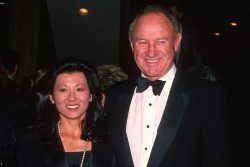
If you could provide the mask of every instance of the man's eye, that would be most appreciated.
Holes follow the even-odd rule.
[[[148,43],[145,41],[139,41],[138,44],[141,45],[146,45]]]
[[[166,41],[162,40],[161,41],[157,41],[157,43],[161,45],[166,43]]]

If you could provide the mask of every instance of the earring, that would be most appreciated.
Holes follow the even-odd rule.
[[[92,102],[92,93],[89,100],[89,102]]]

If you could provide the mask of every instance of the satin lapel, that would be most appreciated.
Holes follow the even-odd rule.
[[[117,98],[116,108],[119,111],[115,111],[116,113],[114,118],[113,121],[115,121],[113,125],[114,125],[113,129],[116,129],[113,131],[113,135],[115,139],[115,147],[118,148],[117,155],[118,153],[118,158],[121,163],[120,165],[123,166],[133,166],[133,162],[129,146],[128,139],[126,133],[126,125],[128,114],[129,109],[133,94],[135,88],[134,84],[130,84],[128,88],[121,94],[116,97]]]
[[[175,137],[175,136],[180,125],[184,115],[190,99],[191,94],[192,90],[186,91],[182,90],[179,86],[175,86],[171,91],[168,100],[161,122],[158,128],[157,135],[155,141],[148,164],[149,167],[158,166],[160,165],[160,163],[166,154]],[[183,82],[180,82],[176,81],[175,85],[183,84]]]

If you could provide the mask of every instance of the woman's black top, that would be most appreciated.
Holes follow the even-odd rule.
[[[25,131],[21,133],[16,132],[17,140],[16,151],[15,167],[75,167],[79,167],[83,153],[84,152],[76,152],[70,153],[64,151],[63,145],[56,129],[53,134],[51,138],[48,136],[49,140],[43,140],[38,130],[34,130],[30,132]],[[86,152],[85,159],[82,167],[115,167],[115,158],[113,150],[110,144],[100,144],[92,143],[92,150]]]

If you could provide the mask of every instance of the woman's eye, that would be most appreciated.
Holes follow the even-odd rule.
[[[82,88],[77,88],[77,91],[84,91],[84,89]]]
[[[66,92],[68,90],[64,89],[59,89],[60,92]]]
[[[67,92],[67,89],[65,88],[58,88],[58,91],[61,92]]]

